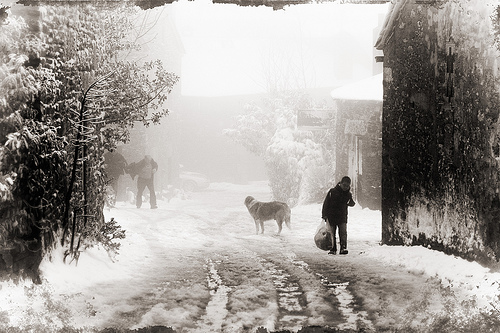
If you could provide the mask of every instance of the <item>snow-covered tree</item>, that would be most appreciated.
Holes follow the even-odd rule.
[[[331,144],[333,137],[328,131],[315,133],[297,129],[297,111],[301,108],[311,108],[312,102],[307,95],[296,93],[283,93],[278,96],[266,100],[263,107],[256,105],[247,105],[244,114],[237,116],[235,128],[226,130],[225,134],[244,147],[264,159],[274,199],[287,202],[292,205],[299,203],[316,202],[322,200],[325,192],[331,184],[334,169],[333,154],[328,148]]]
[[[29,252],[35,258],[28,270],[35,274],[42,255],[60,240],[64,245],[71,243],[67,253],[76,259],[83,248],[99,244],[111,251],[116,251],[117,247],[112,238],[124,236],[115,221],[104,222],[103,211],[106,179],[103,169],[103,154],[106,149],[113,150],[118,142],[127,142],[130,128],[138,121],[146,124],[157,123],[168,111],[162,108],[168,94],[179,78],[164,70],[160,61],[137,64],[126,60],[127,53],[137,47],[133,34],[135,9],[124,6],[96,9],[90,6],[47,6],[40,10],[40,31],[31,31],[21,18],[10,16],[4,20],[0,33],[0,144],[0,219],[0,247],[11,256]],[[0,260],[0,269],[21,271],[24,267],[16,268],[4,257],[5,266]]]

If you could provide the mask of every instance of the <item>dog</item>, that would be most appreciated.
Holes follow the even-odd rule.
[[[250,214],[254,220],[256,228],[256,234],[260,233],[259,232],[259,225],[263,235],[264,231],[264,221],[266,221],[274,219],[278,226],[278,230],[277,235],[281,235],[282,227],[284,221],[289,229],[291,229],[291,210],[287,204],[283,202],[274,201],[270,202],[262,202],[258,201],[251,196],[247,196],[244,203],[248,210]]]

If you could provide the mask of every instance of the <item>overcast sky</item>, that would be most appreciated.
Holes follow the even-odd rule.
[[[185,49],[182,70],[182,94],[202,96],[244,94],[266,92],[275,81],[278,87],[301,88],[333,87],[372,75],[373,46],[374,42],[373,29],[377,27],[381,14],[387,13],[388,5],[344,5],[328,3],[324,4],[298,5],[287,7],[283,10],[274,11],[267,7],[242,7],[234,5],[213,4],[206,0],[187,1],[182,0],[172,4],[175,23]]]

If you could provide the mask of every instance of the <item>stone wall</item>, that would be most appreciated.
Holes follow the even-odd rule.
[[[383,244],[420,244],[473,259],[489,262],[498,261],[500,250],[499,150],[498,134],[499,92],[497,69],[497,53],[492,34],[492,20],[496,5],[489,1],[425,1],[403,0],[397,2],[378,44],[384,51],[383,159],[382,196]]]

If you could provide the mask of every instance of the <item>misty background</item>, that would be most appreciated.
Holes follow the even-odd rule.
[[[167,104],[170,113],[160,125],[147,128],[138,125],[132,131],[131,141],[119,149],[129,163],[138,161],[148,153],[160,164],[155,184],[160,191],[175,182],[180,170],[204,173],[213,182],[229,182],[243,184],[249,181],[267,179],[263,159],[252,154],[223,134],[224,129],[234,127],[236,115],[242,114],[247,103],[259,104],[274,94],[285,91],[304,91],[315,101],[324,105],[331,102],[330,92],[335,88],[370,77],[382,72],[382,64],[375,62],[376,51],[374,45],[389,5],[325,4],[296,5],[277,11],[267,7],[243,7],[235,5],[217,4],[203,1],[181,1],[142,12],[137,21],[141,23],[142,50],[133,56],[135,61],[161,59],[166,69],[180,76],[180,81],[169,96]],[[134,187],[131,177],[121,177],[122,188]]]

